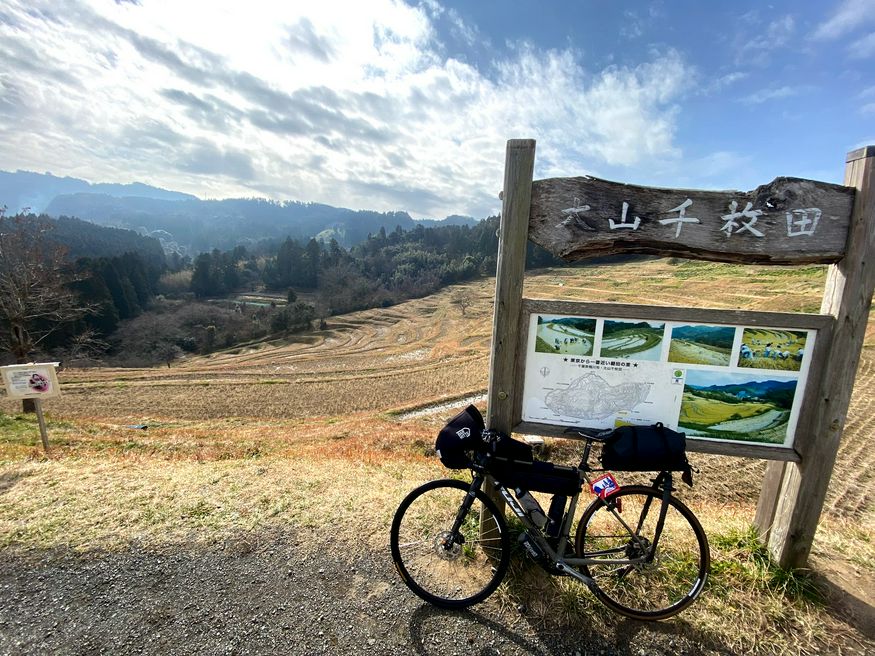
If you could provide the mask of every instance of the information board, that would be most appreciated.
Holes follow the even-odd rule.
[[[817,330],[646,319],[547,314],[538,312],[529,315],[522,408],[522,421],[544,424],[606,428],[627,424],[651,424],[658,422],[698,439],[745,442],[792,447],[816,339]]]
[[[32,363],[30,364],[12,365],[0,367],[5,388],[8,396],[13,399],[46,399],[56,397],[61,393],[57,378],[56,369],[57,363]]]

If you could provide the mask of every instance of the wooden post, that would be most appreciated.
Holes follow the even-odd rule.
[[[522,303],[522,295],[535,150],[535,140],[509,140],[507,144],[502,211],[499,233],[499,243],[496,278],[496,285],[486,423],[488,428],[510,433],[513,421],[513,391],[515,380],[516,349],[518,341],[519,315]]]
[[[535,141],[527,139],[507,141],[502,210],[500,223],[495,295],[486,422],[488,428],[510,434],[513,426],[514,391],[516,376],[516,350],[518,342],[519,315],[522,303],[522,294],[534,165]],[[495,493],[491,478],[488,477],[485,492],[504,509],[503,499]]]
[[[770,531],[773,524],[783,483],[785,472],[788,468],[787,463],[779,461],[771,461],[767,464],[757,506],[754,524],[761,541],[767,544]]]
[[[812,421],[813,439],[807,444],[800,463],[770,464],[765,488],[780,489],[773,505],[762,496],[756,519],[761,530],[771,521],[767,542],[771,554],[782,567],[803,567],[807,562],[839,447],[861,351],[875,284],[875,145],[848,153],[844,184],[856,190],[845,258],[830,267],[821,312],[835,316],[836,322],[829,354],[820,376],[822,383]]]
[[[40,432],[42,443],[45,451],[48,455],[49,447],[47,429],[40,399],[33,399],[37,416]]]

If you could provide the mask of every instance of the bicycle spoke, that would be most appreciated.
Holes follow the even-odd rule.
[[[497,513],[481,493],[477,493],[475,501],[461,521],[458,534],[450,541],[450,532],[457,519],[462,502],[466,500],[467,486],[455,481],[438,481],[424,486],[409,495],[399,508],[393,523],[391,539],[394,559],[405,576],[405,583],[420,596],[439,605],[459,607],[475,603],[485,597],[498,585],[506,569],[509,555],[508,540],[505,529]],[[485,527],[490,529],[490,537],[480,538],[482,515]]]
[[[631,525],[622,521],[603,504],[594,504],[584,512],[578,531],[577,541],[578,557],[591,560],[582,570],[596,581],[596,595],[612,608],[633,617],[648,619],[666,617],[677,612],[691,602],[701,589],[708,565],[707,543],[698,523],[689,511],[672,498],[666,507],[664,525],[654,548],[663,504],[662,492],[649,488],[629,487],[619,493],[625,518],[635,518]],[[626,558],[626,563],[606,562]]]

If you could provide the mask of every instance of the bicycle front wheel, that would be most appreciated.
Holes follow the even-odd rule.
[[[585,509],[577,528],[575,543],[578,558],[593,559],[594,563],[580,569],[596,582],[592,589],[601,602],[618,613],[640,620],[657,620],[669,617],[683,610],[697,598],[705,585],[710,565],[710,554],[706,536],[698,520],[686,506],[672,496],[668,498],[664,523],[657,541],[656,532],[663,503],[662,490],[643,486],[628,486],[610,497],[616,505],[597,498]],[[620,562],[625,560],[639,560],[632,564]]]
[[[414,593],[434,605],[449,608],[462,608],[478,603],[491,594],[500,583],[508,567],[510,553],[508,532],[505,519],[491,500],[479,490],[456,535],[452,535],[452,528],[471,486],[456,480],[438,480],[426,484],[414,490],[403,500],[395,514],[391,529],[390,543],[393,560],[403,580]]]

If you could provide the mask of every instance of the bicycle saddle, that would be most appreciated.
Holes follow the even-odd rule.
[[[583,427],[570,427],[565,430],[565,433],[575,433],[583,437],[597,441],[605,441],[614,433],[614,429],[611,428],[607,429],[602,429]]]

